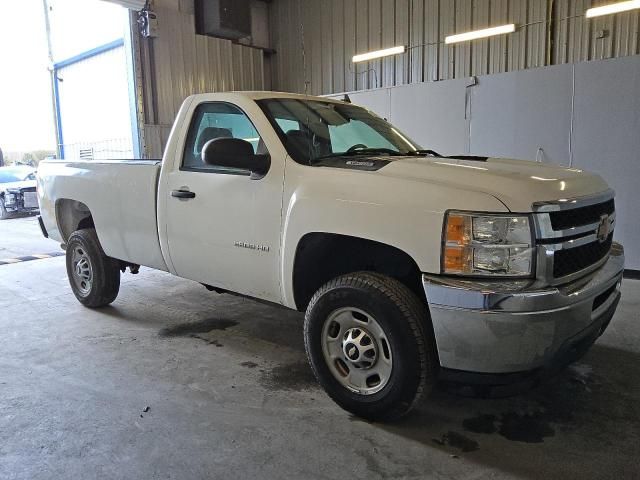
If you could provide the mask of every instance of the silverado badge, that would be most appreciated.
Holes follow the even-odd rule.
[[[264,252],[268,252],[270,251],[270,247],[269,246],[250,243],[246,242],[238,241],[233,244],[237,247],[260,251]]]

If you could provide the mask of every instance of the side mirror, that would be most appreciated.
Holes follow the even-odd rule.
[[[218,138],[209,141],[203,146],[202,153],[202,161],[207,165],[244,170],[250,172],[252,179],[259,179],[264,177],[270,168],[270,159],[269,155],[255,155],[252,144],[242,139],[228,138]]]

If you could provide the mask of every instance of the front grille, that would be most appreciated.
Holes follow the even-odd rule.
[[[601,243],[598,241],[592,242],[578,247],[561,250],[554,252],[553,275],[556,278],[564,277],[580,271],[596,263],[604,258],[609,253],[613,239],[613,233],[611,233],[605,241]]]
[[[550,212],[551,225],[554,230],[564,230],[569,228],[597,223],[603,214],[611,215],[615,210],[614,200],[612,199],[603,203],[573,209],[554,212]]]
[[[18,198],[18,203],[21,203],[22,208],[27,209],[34,209],[38,208],[38,202],[37,195],[35,187],[27,187],[21,189],[21,194]]]

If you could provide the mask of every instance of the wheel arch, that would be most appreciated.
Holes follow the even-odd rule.
[[[60,234],[65,245],[72,233],[77,230],[87,228],[95,228],[94,220],[91,211],[87,205],[79,201],[64,198],[56,200],[56,218]]]
[[[416,261],[406,252],[396,247],[380,242],[360,237],[324,232],[312,232],[304,235],[299,241],[296,247],[292,272],[293,295],[296,308],[301,311],[305,310],[314,293],[324,284],[333,278],[358,271],[369,271],[383,274],[396,279],[403,283],[422,300],[426,300],[421,281],[421,272]]]

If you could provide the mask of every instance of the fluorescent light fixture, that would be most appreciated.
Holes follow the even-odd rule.
[[[501,26],[479,30],[458,34],[447,36],[445,39],[445,44],[449,44],[473,40],[497,35],[510,33],[514,32],[516,28],[516,24],[508,24]]]
[[[387,56],[400,54],[405,52],[405,47],[403,44],[402,46],[398,46],[381,50],[375,51],[370,52],[353,56],[352,62],[355,63],[366,61]]]
[[[586,17],[591,18],[600,16],[613,14],[623,12],[635,9],[640,9],[640,0],[632,0],[630,1],[624,1],[616,3],[606,5],[598,7],[591,8],[586,11]]]

